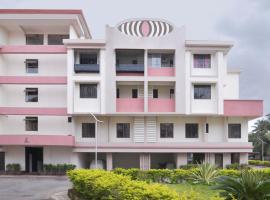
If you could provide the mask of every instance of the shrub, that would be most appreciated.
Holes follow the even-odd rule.
[[[21,167],[20,164],[16,163],[10,163],[12,164],[7,164],[6,167],[6,171],[11,172],[20,172],[21,171]]]
[[[67,173],[73,185],[75,191],[81,198],[86,199],[94,199],[127,200],[138,200],[142,199],[153,200],[179,200],[180,197],[177,192],[171,190],[167,187],[159,184],[148,184],[142,181],[135,181],[130,179],[132,178],[111,172],[100,170],[72,170]]]
[[[270,161],[266,161],[254,160],[250,160],[248,161],[249,165],[253,165],[260,166],[270,167]]]
[[[201,183],[209,185],[217,178],[218,174],[218,169],[217,171],[216,166],[208,163],[204,163],[199,165],[198,166],[197,170],[191,173],[191,181],[192,179],[194,183]]]
[[[185,170],[190,169],[196,168],[199,166],[196,164],[189,164],[185,165],[182,165],[178,167],[181,169],[187,169]]]
[[[51,164],[45,164],[44,163],[43,168],[44,173],[54,175],[62,175],[66,174],[66,172],[70,170],[75,169],[76,166],[71,164],[59,164],[55,165]]]
[[[227,165],[226,166],[227,169],[233,169],[238,170],[247,169],[245,168],[250,169],[250,167],[246,164],[241,164],[236,163]]]

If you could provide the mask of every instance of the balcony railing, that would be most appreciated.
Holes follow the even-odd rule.
[[[99,64],[74,64],[74,69],[75,73],[99,73]]]
[[[175,112],[175,100],[173,99],[162,99],[158,98],[156,99],[149,99],[148,102],[148,111],[151,112]]]
[[[148,76],[175,76],[175,68],[173,67],[159,67],[161,68],[148,67]]]
[[[263,115],[263,101],[261,100],[224,100],[224,115],[227,116],[235,116],[254,117],[258,117]]]
[[[119,98],[117,99],[116,100],[116,111],[119,112],[144,112],[144,99],[142,98]]]
[[[144,64],[118,64],[116,67],[116,72],[119,73],[144,73]]]

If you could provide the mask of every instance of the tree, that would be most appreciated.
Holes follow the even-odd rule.
[[[254,126],[254,129],[250,135],[249,133],[249,141],[253,143],[254,147],[253,151],[256,152],[261,152],[262,147],[262,143],[258,138],[262,139],[265,142],[264,147],[264,155],[270,155],[270,133],[269,135],[270,127],[270,116],[269,114],[266,118],[257,121]]]

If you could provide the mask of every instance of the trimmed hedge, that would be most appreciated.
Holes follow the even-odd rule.
[[[11,163],[6,165],[6,170],[7,172],[11,172],[14,173],[15,172],[16,173],[21,171],[21,167],[19,163]]]
[[[67,171],[75,169],[76,166],[71,164],[55,164],[57,165],[49,164],[44,164],[43,167],[43,173],[53,175],[65,175]]]
[[[253,165],[260,166],[270,167],[270,161],[266,161],[256,160],[250,160],[248,161],[249,165]]]

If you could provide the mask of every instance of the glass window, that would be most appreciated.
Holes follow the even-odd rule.
[[[80,84],[80,98],[97,98],[97,84]]]
[[[86,53],[80,53],[80,64],[97,64],[97,54],[95,53],[90,53],[84,52]]]
[[[223,154],[221,153],[216,153],[215,156],[215,165],[220,168],[223,168]]]
[[[82,123],[82,138],[95,138],[95,123]]]
[[[198,138],[198,124],[194,123],[187,123],[185,126],[185,134],[186,138]]]
[[[166,53],[161,54],[157,53],[152,53],[154,54],[149,54],[148,57],[148,66],[153,68],[168,67],[173,67],[174,65],[174,54]]]
[[[174,127],[173,123],[161,123],[160,126],[160,138],[173,138],[174,136],[173,131]]]
[[[43,45],[44,43],[44,35],[40,34],[26,34],[26,44],[29,45]]]
[[[68,39],[69,37],[69,35],[57,34],[49,34],[48,37],[48,45],[63,45],[63,39]]]
[[[201,153],[187,153],[187,164],[202,164],[204,162],[205,158],[205,154]]]
[[[28,102],[38,102],[38,88],[26,88],[25,91],[25,101]]]
[[[194,68],[210,68],[211,66],[211,55],[209,54],[194,54]]]
[[[207,122],[205,125],[205,133],[209,133],[209,124]]]
[[[117,123],[117,138],[130,138],[130,124],[128,123]]]
[[[239,164],[240,162],[240,153],[231,153],[231,164],[236,164],[234,163]]]
[[[117,89],[116,93],[117,92],[116,96],[118,97],[116,98],[120,98],[120,89],[118,87]]]
[[[27,59],[25,60],[26,68],[26,73],[38,73],[38,59]]]
[[[153,89],[153,98],[158,98],[158,89]]]
[[[194,99],[211,99],[211,85],[194,85]]]
[[[160,68],[161,66],[161,55],[159,54],[149,54],[148,59],[148,66],[154,68]]]
[[[38,131],[38,117],[25,117],[25,130],[28,131]]]
[[[170,89],[170,98],[173,99],[174,99],[174,89]]]
[[[132,89],[132,98],[138,98],[138,89]]]
[[[228,124],[228,137],[231,138],[241,138],[241,124]]]

